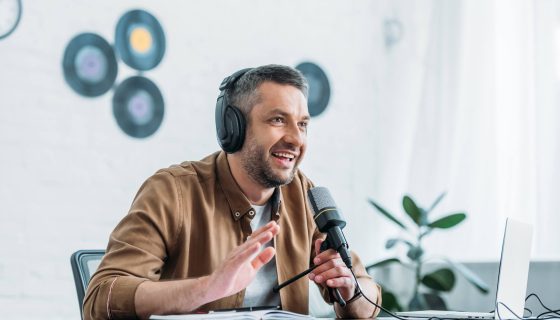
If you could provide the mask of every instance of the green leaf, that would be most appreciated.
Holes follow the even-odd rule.
[[[412,199],[412,198],[407,195],[406,194],[403,198],[403,207],[405,211],[408,215],[416,224],[416,225],[421,226],[422,224],[421,217],[422,215],[420,210],[413,200]]]
[[[489,293],[489,288],[485,281],[478,277],[477,275],[464,265],[446,258],[442,259],[453,267],[457,271],[462,274],[465,278],[467,280],[473,285],[481,292],[485,294]]]
[[[397,243],[401,242],[407,245],[409,248],[414,246],[410,241],[400,238],[391,238],[386,241],[385,247],[386,249],[390,249],[396,245]]]
[[[387,290],[383,290],[382,293],[382,306],[390,311],[403,311],[402,307],[399,303],[395,295],[391,292]]]
[[[466,218],[466,214],[462,213],[456,213],[441,218],[429,224],[428,226],[432,228],[438,228],[445,229],[453,227],[460,223]]]
[[[407,230],[406,226],[391,214],[386,210],[377,204],[371,199],[368,199],[369,203],[373,206],[381,213],[387,218],[392,221],[403,229],[406,230]]]
[[[430,213],[441,201],[446,195],[446,192],[443,192],[434,202],[427,211],[427,213]]]
[[[454,287],[455,283],[455,274],[451,269],[447,268],[442,268],[435,271],[425,275],[424,276],[421,281],[423,284],[432,289],[439,291],[450,291]]]
[[[393,239],[388,239],[385,245],[386,250],[387,249],[390,249],[395,246],[398,241],[398,239],[392,238]]]
[[[410,259],[414,261],[418,261],[420,259],[424,252],[422,248],[420,247],[413,246],[408,250],[407,255]]]
[[[402,263],[399,258],[388,258],[375,263],[366,267],[366,271],[367,269],[368,271],[371,269],[384,266],[393,263],[398,263],[402,264]]]

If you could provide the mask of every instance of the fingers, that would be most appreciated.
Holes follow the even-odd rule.
[[[260,249],[260,245],[258,243],[254,243],[253,245],[247,246],[235,254],[234,259],[238,264],[241,264],[246,261],[250,259],[253,255],[257,254]]]
[[[353,285],[353,279],[350,277],[338,277],[340,278],[328,279],[326,282],[327,286],[333,288],[345,288],[350,286]]]
[[[317,269],[313,271],[312,275],[310,275],[310,279],[318,283],[323,283],[330,279],[340,278],[343,277],[352,278],[352,275],[350,271],[344,264],[342,261],[333,261],[331,262],[327,262],[320,267],[328,266],[327,270],[322,271],[322,270],[317,271]]]
[[[257,242],[261,245],[265,244],[278,234],[279,230],[279,226],[276,222],[272,221],[266,225],[258,229],[254,232],[251,235],[247,242],[250,246],[253,243]]]
[[[251,256],[253,254],[257,253],[263,244],[267,243],[269,241],[273,238],[273,234],[270,232],[263,232],[257,238],[252,238],[234,249],[228,256],[236,259],[240,257],[244,257],[243,260],[248,260]],[[244,254],[248,251],[250,251],[253,253],[250,255]],[[254,249],[256,246],[257,250],[255,252]]]
[[[279,230],[279,226],[275,221],[271,221],[262,227],[256,230],[251,234],[251,238],[255,238],[262,234],[263,233],[269,231],[273,232],[274,235],[276,235]]]
[[[275,254],[275,249],[272,247],[268,247],[260,253],[257,256],[251,263],[256,272],[257,271],[262,267],[262,266],[271,261]]]
[[[341,260],[339,253],[332,249],[327,249],[329,250],[324,251],[319,254],[313,259],[313,263],[316,265],[320,266],[320,265],[325,263],[326,262],[337,259]]]
[[[312,274],[317,275],[321,274],[331,269],[337,268],[338,267],[342,267],[346,268],[345,264],[344,263],[341,258],[333,258],[335,259],[328,260],[325,262],[321,264],[313,270]]]
[[[257,243],[261,246],[266,243],[270,241],[273,237],[277,235],[279,231],[279,226],[276,222],[272,221],[253,232],[250,238],[244,243],[237,247],[231,252],[230,256],[238,255],[241,252],[245,250],[249,247]]]
[[[320,250],[321,245],[324,241],[324,239],[318,239],[316,240],[315,241],[315,253],[316,257],[314,258],[313,262],[315,265],[319,265],[325,262],[326,261],[338,258],[340,258],[340,256],[335,250],[331,249],[326,250],[322,252]]]

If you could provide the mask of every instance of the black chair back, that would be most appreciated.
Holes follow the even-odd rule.
[[[105,252],[105,250],[80,250],[73,253],[70,260],[74,278],[78,299],[80,313],[83,320],[82,307],[84,296],[91,277],[98,267]]]

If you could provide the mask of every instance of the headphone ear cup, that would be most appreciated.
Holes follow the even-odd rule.
[[[237,108],[233,106],[227,105],[224,115],[224,124],[226,133],[226,137],[222,141],[222,147],[225,151],[229,153],[233,153],[241,149],[243,145],[245,137],[246,125],[246,121],[244,116],[242,112]]]
[[[224,107],[225,109],[224,102],[224,93],[222,92],[218,98],[217,100],[215,112],[215,120],[216,130],[218,141],[221,147],[223,148],[223,142],[227,137],[227,132],[225,127],[224,116],[225,112]]]
[[[232,89],[236,81],[253,68],[247,68],[238,71],[224,79],[219,87],[220,93],[217,99],[216,105],[215,118],[217,136],[221,149],[228,153],[233,153],[241,149],[244,143],[246,126],[246,120],[244,115],[241,110],[229,104],[227,98],[227,91]]]

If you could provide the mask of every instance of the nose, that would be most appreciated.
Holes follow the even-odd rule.
[[[295,124],[292,124],[286,128],[286,132],[284,136],[284,141],[289,144],[299,148],[299,147],[303,146],[306,142],[307,133],[304,128],[303,130],[299,127],[297,123],[293,123]]]

